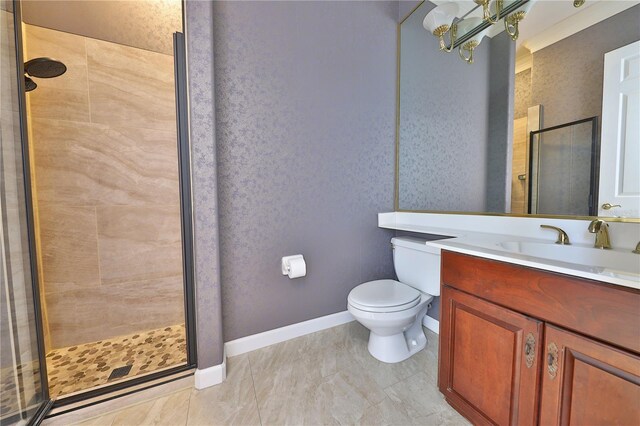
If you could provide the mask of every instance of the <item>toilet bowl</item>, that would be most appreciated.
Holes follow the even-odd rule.
[[[434,296],[439,295],[440,256],[438,250],[425,245],[425,240],[408,237],[397,237],[392,239],[394,250],[394,264],[399,280],[377,280],[364,283],[354,288],[348,295],[348,310],[358,322],[370,330],[368,349],[371,355],[382,362],[393,363],[402,361],[423,349],[428,342],[422,328],[422,321]]]

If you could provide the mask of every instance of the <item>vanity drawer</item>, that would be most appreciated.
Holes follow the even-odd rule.
[[[588,335],[600,340],[635,352],[640,354],[640,291],[638,290],[526,267],[443,250],[442,255],[442,285],[452,287],[516,311],[577,332]]]

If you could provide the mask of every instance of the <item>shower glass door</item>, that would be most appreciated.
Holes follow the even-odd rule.
[[[591,216],[597,214],[597,192],[598,182],[597,175],[599,156],[599,150],[597,144],[597,116],[537,131],[531,132],[530,149],[530,167],[531,175],[530,184],[529,213],[580,216]]]
[[[111,394],[193,369],[196,355],[190,342],[191,283],[188,151],[187,138],[177,137],[180,124],[176,117],[186,110],[186,101],[176,106],[176,69],[184,65],[182,42],[174,52],[173,34],[182,30],[182,3],[178,0],[130,1],[101,1],[21,2],[23,60],[28,79],[25,119],[28,124],[29,163],[31,172],[32,206],[42,318],[42,330],[49,394],[55,401],[54,414]]]
[[[24,165],[22,127],[20,121],[20,110],[22,106],[21,91],[16,64],[20,63],[14,33],[14,14],[19,15],[19,10],[14,10],[12,2],[3,0],[0,4],[0,88],[1,92],[0,125],[0,255],[0,425],[26,424],[44,414],[49,404],[42,353],[40,346],[41,338],[39,327],[40,316],[35,278],[31,265],[33,235],[29,234],[27,223],[29,192]]]

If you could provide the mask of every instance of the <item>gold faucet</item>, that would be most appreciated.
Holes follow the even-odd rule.
[[[608,224],[602,220],[594,220],[589,224],[588,231],[591,233],[595,233],[596,237],[594,247],[602,249],[611,249],[611,243],[608,231]]]
[[[541,228],[554,230],[558,232],[558,238],[556,242],[555,241],[556,244],[565,245],[569,245],[571,244],[568,236],[566,232],[560,228],[554,226],[546,225],[540,225]]]
[[[637,243],[639,244],[637,244],[635,249],[631,251],[633,252],[631,253],[640,254],[640,242]]]

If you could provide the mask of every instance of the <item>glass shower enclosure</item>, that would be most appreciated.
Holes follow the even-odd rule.
[[[598,185],[599,151],[597,136],[597,117],[585,119],[531,132],[530,137],[530,169],[531,175],[529,193],[529,213],[540,214],[591,216],[597,215],[597,191]]]
[[[0,245],[1,257],[0,296],[0,425],[27,424],[44,415],[50,405],[48,390],[46,384],[46,364],[43,358],[43,350],[39,346],[42,341],[38,324],[40,317],[36,271],[32,266],[34,235],[29,232],[28,222],[29,218],[30,186],[24,179],[29,176],[22,140],[21,109],[25,108],[20,93],[24,93],[23,80],[17,78],[22,58],[17,57],[19,51],[15,45],[20,43],[19,32],[14,32],[15,17],[19,12],[11,1],[1,1],[0,6],[0,83],[1,95],[0,122]]]
[[[52,3],[0,0],[1,79],[0,146],[0,361],[0,426],[37,424],[46,416],[55,416],[88,405],[191,375],[196,365],[189,155],[186,85],[186,56],[181,0],[159,0],[152,2],[58,2]],[[119,30],[132,15],[137,22],[154,23],[157,32],[148,32],[141,26],[129,26],[127,33]],[[77,27],[75,16],[91,17],[96,25]],[[61,66],[54,75],[45,74],[53,62]]]

